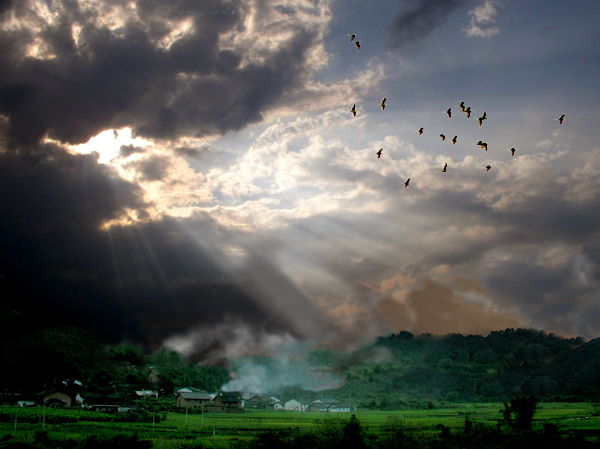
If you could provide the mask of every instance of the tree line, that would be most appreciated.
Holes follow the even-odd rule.
[[[406,331],[379,337],[373,342],[351,353],[344,353],[325,348],[315,349],[306,354],[308,365],[323,368],[341,380],[341,388],[328,392],[303,391],[299,386],[290,385],[278,391],[252,392],[277,396],[283,400],[294,398],[315,399],[324,395],[352,402],[354,406],[369,409],[397,410],[405,408],[433,408],[448,402],[480,401],[507,402],[515,395],[531,396],[544,401],[597,401],[600,397],[600,339],[586,341],[581,337],[567,338],[535,329],[507,329],[493,332],[486,336],[454,334],[442,335],[422,334],[414,335]],[[74,380],[88,390],[108,393],[120,389],[160,388],[161,396],[172,394],[180,386],[194,387],[211,392],[218,391],[230,378],[228,369],[215,366],[205,366],[187,361],[181,353],[165,348],[150,352],[133,343],[108,344],[90,331],[74,327],[57,327],[43,329],[3,339],[0,345],[0,382],[4,390],[40,390],[55,385],[75,387]],[[254,357],[253,361],[271,368],[281,362],[272,357]],[[151,365],[160,372],[160,384],[151,384],[148,378],[148,369]]]

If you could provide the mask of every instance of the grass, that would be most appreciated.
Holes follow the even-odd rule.
[[[156,447],[167,449],[198,445],[205,447],[226,447],[233,438],[246,439],[251,438],[266,430],[279,429],[294,429],[298,431],[317,431],[325,423],[334,425],[348,419],[352,413],[333,413],[274,411],[260,411],[250,410],[242,414],[205,413],[204,417],[200,414],[168,413],[165,420],[153,424],[149,422],[137,423],[108,421],[114,416],[85,410],[66,410],[46,409],[46,424],[43,426],[43,408],[0,407],[0,415],[5,417],[0,424],[0,438],[15,433],[14,416],[18,412],[16,434],[31,441],[37,431],[44,429],[52,439],[79,439],[89,435],[108,436],[118,434],[133,435],[156,440]],[[436,429],[441,424],[453,430],[463,429],[467,416],[472,422],[494,426],[501,417],[502,404],[498,403],[458,404],[444,409],[398,411],[360,411],[353,412],[368,431],[377,434],[388,432],[391,421],[408,431],[427,433],[440,432]],[[597,431],[600,435],[600,418],[594,415],[594,405],[585,403],[539,403],[534,419],[534,428],[542,428],[545,423],[555,424],[562,432],[575,431]],[[74,422],[52,423],[62,416],[78,419]],[[95,417],[102,421],[89,421]]]

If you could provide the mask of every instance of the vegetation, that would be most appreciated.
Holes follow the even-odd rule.
[[[508,401],[514,395],[530,395],[542,401],[596,401],[600,399],[600,340],[585,341],[581,338],[563,338],[554,334],[531,329],[508,329],[492,332],[487,336],[451,334],[442,337],[429,334],[414,335],[405,331],[380,338],[373,344],[351,354],[339,354],[329,351],[316,351],[311,354],[312,362],[319,365],[327,364],[340,371],[346,382],[335,394],[343,398],[351,396],[354,404],[362,408],[392,410],[427,407],[436,408],[448,403],[479,401]]]
[[[213,414],[209,416],[169,413],[161,422],[129,423],[111,421],[108,415],[82,410],[45,410],[57,418],[62,414],[71,419],[58,422],[43,421],[41,409],[0,408],[13,419],[8,422],[0,422],[0,447],[59,448],[77,449],[81,448],[128,447],[143,449],[192,448],[214,448],[253,449],[310,447],[319,448],[395,449],[400,448],[471,448],[491,446],[495,448],[524,447],[537,443],[554,448],[580,448],[597,447],[600,434],[600,417],[591,415],[595,407],[590,404],[537,404],[529,429],[520,430],[505,424],[503,404],[496,403],[464,404],[445,409],[398,412],[363,411],[342,414],[281,412],[277,411],[248,412],[243,415]],[[19,426],[14,426],[16,413]]]
[[[406,331],[378,338],[375,342],[349,354],[323,349],[315,349],[307,355],[307,366],[318,366],[340,381],[341,387],[335,390],[316,392],[303,390],[295,384],[276,391],[257,392],[276,396],[283,400],[294,398],[315,399],[321,396],[330,396],[363,409],[392,410],[428,408],[438,408],[450,403],[484,401],[507,402],[515,395],[534,397],[541,401],[600,401],[600,339],[585,342],[582,337],[566,338],[532,329],[507,329],[493,332],[486,336],[453,334],[442,336],[427,334],[414,335]],[[140,406],[152,406],[161,411],[174,411],[173,391],[181,387],[193,387],[215,393],[230,379],[228,369],[190,363],[180,354],[167,348],[148,354],[133,343],[106,345],[95,335],[82,329],[54,327],[36,331],[1,340],[0,349],[0,384],[5,391],[39,391],[59,386],[63,391],[104,400],[133,396],[135,391],[158,388],[160,399],[145,398]],[[263,366],[267,372],[278,372],[277,366],[280,362],[276,358],[254,356],[250,362]],[[155,368],[160,374],[160,384],[153,384],[149,378],[149,367]]]

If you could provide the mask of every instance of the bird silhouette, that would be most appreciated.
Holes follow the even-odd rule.
[[[353,42],[356,36],[357,35],[353,34],[350,36],[350,41]]]
[[[452,114],[451,108],[450,108],[446,111],[449,118],[451,118],[451,114]]]
[[[408,178],[404,184],[404,188],[408,187],[410,180],[410,178]]]
[[[486,112],[484,109],[482,116],[478,118],[479,122],[479,126],[481,126],[483,121],[487,119],[486,116]]]
[[[516,148],[512,148],[510,149],[511,153],[511,156],[514,156],[516,150],[514,149]]]
[[[381,106],[382,110],[385,110],[385,107],[386,97],[384,97],[381,103]]]
[[[486,172],[490,170],[491,169],[491,165],[487,165],[486,168]]]
[[[443,142],[445,139],[445,135],[444,134],[440,134],[440,136]]]
[[[424,131],[422,130],[425,128],[420,128],[418,132],[419,135],[422,135]]]
[[[381,149],[375,154],[377,154],[377,158],[380,158],[382,153],[383,149]]]
[[[461,107],[462,112],[466,112],[465,105],[464,106],[464,101],[460,101],[462,102],[459,105],[460,109]]]
[[[456,144],[457,140],[457,136],[454,136],[453,140],[452,138],[452,143],[455,144]]]
[[[447,164],[446,162],[442,170],[441,171],[441,172],[445,172],[443,173],[447,172]]]
[[[351,110],[349,111],[354,115],[352,116],[356,116],[356,106],[354,103],[353,106]]]
[[[360,43],[359,41],[355,41],[355,44],[357,48],[357,51],[361,50],[360,49]]]
[[[483,148],[487,151],[488,144],[486,142],[482,142],[480,139],[477,144],[482,148]]]
[[[467,107],[464,112],[466,112],[468,120],[470,118],[471,112],[471,107]]]
[[[562,124],[565,116],[565,114],[563,114],[557,119],[559,122],[559,124]]]

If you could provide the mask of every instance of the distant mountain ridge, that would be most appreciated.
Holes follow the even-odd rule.
[[[337,354],[328,350],[312,351],[312,362],[335,366],[339,374],[344,377],[346,383],[335,393],[341,396],[351,395],[357,405],[369,408],[394,409],[423,405],[432,406],[445,402],[470,401],[505,401],[514,395],[533,395],[545,401],[594,401],[600,399],[600,338],[587,342],[581,337],[567,338],[535,329],[508,329],[491,332],[488,336],[452,334],[442,336],[429,334],[414,335],[407,331],[380,337],[372,344],[350,354]]]

